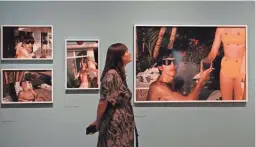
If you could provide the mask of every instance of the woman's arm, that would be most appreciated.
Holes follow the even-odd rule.
[[[214,41],[210,52],[207,58],[212,61],[214,60],[219,50],[221,42],[221,35],[220,28],[217,28],[215,34]]]
[[[22,42],[20,42],[16,45],[15,50],[16,48],[16,57],[18,57],[20,53],[20,48],[22,48]]]
[[[97,114],[96,119],[93,123],[88,126],[91,126],[96,125],[97,131],[99,128],[100,121],[103,115],[106,110],[108,103],[107,101],[101,100],[100,99],[97,109]]]
[[[246,71],[245,67],[246,69],[245,65],[246,67],[246,56],[245,58],[246,54],[245,52],[242,59],[241,69],[240,67],[241,78],[243,78],[240,80],[244,81],[245,79]]]
[[[84,67],[85,62],[84,64],[84,60],[83,56],[80,63],[82,67],[83,65]]]
[[[96,121],[90,125],[94,125],[98,126],[103,115],[107,108],[108,104],[112,104],[113,108],[117,102],[118,104],[120,100],[119,96],[119,92],[118,94],[116,87],[120,86],[119,85],[117,78],[116,80],[117,73],[114,71],[108,71],[104,77],[101,83],[100,101],[99,102],[97,110],[97,114]]]
[[[198,84],[196,86],[188,96],[184,96],[181,94],[177,92],[173,91],[169,88],[165,86],[154,85],[153,89],[151,89],[153,93],[154,92],[161,93],[161,96],[159,96],[160,100],[163,99],[163,100],[176,101],[183,101],[196,100],[204,84],[202,83],[204,82],[198,82]],[[151,100],[157,100],[157,97],[154,97],[154,95],[152,92],[151,96]],[[157,96],[156,94],[155,96]]]
[[[80,73],[77,73],[75,67],[73,63],[72,67],[73,65],[73,70],[72,68],[73,72],[75,79],[74,77],[75,81],[80,75]]]
[[[81,73],[75,73],[74,77],[75,75],[75,80],[79,78],[80,74]]]
[[[90,60],[96,67],[97,65],[97,63],[95,61],[91,60]]]
[[[32,88],[31,91],[33,95],[38,96],[37,92],[35,92]]]
[[[114,107],[115,105],[121,101],[122,97],[119,96],[119,90],[116,88],[122,86],[120,85],[122,81],[121,81],[116,77],[118,76],[116,72],[117,71],[108,71],[104,77],[101,84],[100,101],[99,106],[98,104],[97,117],[98,122],[101,118],[106,109],[108,104],[110,104]]]
[[[180,101],[189,100],[196,100],[198,96],[199,95],[201,90],[208,78],[210,73],[211,73],[212,69],[212,66],[211,68],[204,71],[200,73],[200,77],[199,81],[195,87],[192,91],[188,96],[184,96],[181,94],[177,92],[173,91],[169,88],[165,86],[154,85],[153,89],[151,89],[152,92],[156,92],[162,96],[160,96],[162,99],[169,100],[176,100]],[[153,93],[151,97],[154,98],[153,94],[154,95],[157,96],[159,95]],[[201,72],[202,70],[202,63],[201,65]]]
[[[96,121],[99,122],[100,122],[101,119],[107,107],[108,103],[109,102],[103,101],[105,100],[100,100],[98,106],[97,110],[97,114]]]
[[[93,61],[91,57],[88,57],[88,61],[91,61],[96,67],[97,65],[97,64],[94,60]]]

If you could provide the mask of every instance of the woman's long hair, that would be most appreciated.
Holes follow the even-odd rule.
[[[122,57],[128,49],[127,46],[121,43],[115,43],[117,44],[112,44],[108,49],[106,57],[105,65],[101,78],[101,82],[107,72],[111,69],[113,69],[117,71],[125,84],[126,84],[126,77],[125,73],[124,64],[122,58]]]

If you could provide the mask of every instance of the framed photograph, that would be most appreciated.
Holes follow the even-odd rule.
[[[66,39],[65,42],[65,54],[66,52],[65,59],[65,71],[66,75],[65,82],[65,86],[66,90],[95,90],[99,89],[100,82],[99,67],[99,44],[100,44],[98,39]]]
[[[4,60],[53,60],[53,26],[47,25],[2,25],[1,28],[1,59]]]
[[[248,82],[247,57],[247,25],[134,25],[134,99],[134,103],[166,103],[199,102],[248,102],[247,86]]]
[[[2,91],[1,102],[3,104],[25,104],[46,103],[53,103],[53,83],[52,79],[53,75],[53,70],[51,69],[2,69],[1,72],[1,87]]]

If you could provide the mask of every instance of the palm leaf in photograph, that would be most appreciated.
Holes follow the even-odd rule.
[[[137,45],[138,49],[137,62],[137,73],[140,72],[142,72],[149,68],[151,65],[152,64],[153,52],[156,42],[158,38],[159,31],[160,31],[159,27],[138,27],[137,31]]]
[[[165,32],[166,32],[166,28],[164,27],[160,28],[160,29],[156,43],[154,48],[153,55],[153,59],[156,59],[159,53],[159,50],[161,46],[164,36]]]

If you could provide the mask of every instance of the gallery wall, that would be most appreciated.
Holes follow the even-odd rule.
[[[134,108],[136,122],[139,133],[140,147],[240,147],[244,146],[249,147],[254,147],[255,117],[255,36],[255,6],[254,2],[0,2],[0,25],[53,25],[53,61],[38,62],[12,61],[1,61],[1,69],[8,68],[53,68],[53,105],[15,105],[1,106],[0,113],[0,147],[95,147],[97,143],[97,134],[92,136],[86,136],[84,130],[85,127],[96,119],[96,111],[99,98],[99,91],[83,92],[69,92],[65,91],[65,39],[100,39],[100,70],[103,70],[107,48],[113,43],[121,42],[127,45],[131,53],[133,53],[133,24],[152,24],[209,25],[219,24],[220,25],[248,25],[248,102],[245,104],[234,104],[212,103],[140,105]],[[129,88],[133,91],[133,62],[127,66],[127,79]]]

